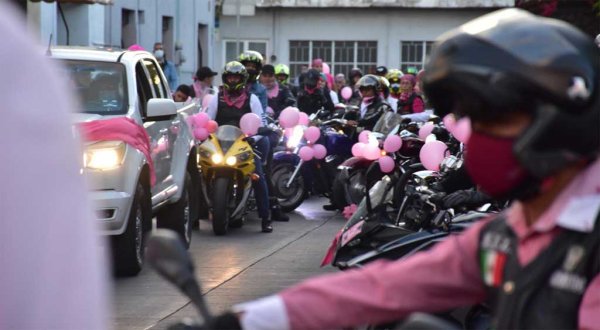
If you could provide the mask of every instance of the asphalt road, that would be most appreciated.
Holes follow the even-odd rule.
[[[322,210],[321,206],[326,200],[313,198],[304,203],[296,212],[290,213],[291,221],[287,223],[278,222],[274,223],[274,233],[266,234],[260,232],[260,222],[253,213],[249,215],[249,220],[243,228],[233,230],[226,236],[213,236],[211,225],[208,221],[201,221],[200,231],[194,231],[190,251],[196,266],[196,276],[200,279],[204,296],[211,311],[216,313],[224,311],[233,304],[269,295],[311,276],[336,270],[330,267],[320,268],[320,262],[335,233],[343,226],[344,220],[341,215]],[[136,278],[114,278],[113,328],[118,329],[164,329],[183,318],[196,316],[195,310],[186,297],[181,294],[175,287],[161,278],[147,266]]]

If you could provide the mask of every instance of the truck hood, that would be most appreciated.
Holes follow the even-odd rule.
[[[72,115],[72,120],[73,124],[81,123],[86,122],[97,120],[101,120],[107,116],[102,116],[97,114],[81,113],[76,113]]]

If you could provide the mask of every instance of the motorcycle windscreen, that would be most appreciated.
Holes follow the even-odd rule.
[[[374,127],[372,132],[377,132],[383,134],[384,136],[388,134],[401,123],[402,119],[401,115],[395,113],[391,111],[388,111],[382,115],[377,122]]]
[[[226,154],[231,146],[235,143],[234,142],[244,135],[242,131],[237,127],[229,125],[223,125],[218,128],[215,135],[221,147],[223,154]]]

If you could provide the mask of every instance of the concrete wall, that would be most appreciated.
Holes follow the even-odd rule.
[[[172,58],[175,50],[174,45],[177,40],[181,43],[183,55],[187,59],[180,68],[180,83],[191,83],[193,74],[199,66],[204,65],[214,66],[213,46],[214,30],[214,8],[215,0],[114,0],[113,6],[98,5],[61,4],[69,29],[69,44],[87,46],[108,46],[121,47],[122,31],[122,10],[126,9],[138,12],[143,12],[143,20],[138,20],[134,14],[137,30],[136,43],[151,51],[154,43],[163,39],[162,16],[172,17],[174,23],[171,32],[173,42],[167,43],[166,51],[168,58]],[[38,36],[42,44],[47,44],[51,34],[53,35],[53,45],[66,45],[66,31],[56,3],[38,3],[28,2],[27,7],[27,13],[29,25],[32,32]],[[202,38],[205,45],[203,53],[203,63],[198,63],[198,24],[205,25]]]
[[[276,54],[279,63],[289,63],[289,40],[376,40],[378,44],[378,63],[390,67],[398,67],[400,62],[400,40],[415,40],[432,41],[442,33],[494,9],[455,9],[451,10],[386,8],[347,9],[333,8],[305,9],[274,8],[266,9],[256,8],[256,16],[241,16],[241,33],[236,34],[236,20],[234,16],[221,17],[221,38],[215,46],[217,68],[223,67],[223,39],[234,39],[238,35],[240,39],[268,39],[268,57]]]

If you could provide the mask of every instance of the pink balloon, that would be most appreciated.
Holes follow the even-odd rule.
[[[455,116],[451,113],[449,114],[448,114],[443,118],[443,122],[446,129],[452,134],[454,129],[456,125],[456,120]]]
[[[208,106],[212,100],[212,98],[215,96],[211,94],[207,94],[203,97],[202,102],[202,108],[204,109],[208,108]]]
[[[200,127],[196,127],[193,132],[194,132],[194,139],[202,141],[208,138],[209,134],[208,130],[206,128]]]
[[[419,134],[418,134],[420,139],[424,140],[426,139],[428,135],[430,135],[434,127],[434,124],[430,122],[429,122],[425,124],[419,129]]]
[[[330,68],[328,64],[324,62],[322,64],[322,72],[325,74],[330,74]]]
[[[402,144],[402,140],[399,136],[395,135],[389,135],[385,140],[383,145],[384,149],[387,153],[392,153],[396,152],[401,148]]]
[[[370,142],[369,141],[369,136],[370,132],[369,130],[365,130],[360,133],[358,138],[359,142],[366,143]]]
[[[279,122],[281,126],[285,128],[292,127],[297,125],[299,120],[299,110],[296,108],[292,107],[288,107],[282,111],[279,117]]]
[[[326,147],[320,144],[314,144],[316,145],[312,146],[314,153],[314,157],[317,159],[322,159],[326,157],[327,153]]]
[[[456,139],[463,143],[465,143],[469,140],[471,133],[471,123],[469,118],[468,117],[464,117],[457,121],[457,122],[452,133]]]
[[[435,140],[437,141],[431,141],[424,144],[420,151],[420,160],[424,167],[429,170],[434,171],[439,171],[440,167],[440,163],[442,162],[446,155],[447,147],[443,142]]]
[[[299,115],[299,119],[298,124],[301,125],[308,126],[310,122],[309,117],[306,113],[302,112],[300,112]]]
[[[321,133],[319,128],[314,126],[311,126],[305,130],[304,135],[305,138],[309,143],[314,144],[319,138]]]
[[[354,144],[351,150],[354,157],[363,157],[363,154],[366,144],[359,142]]]
[[[195,127],[202,128],[204,128],[210,119],[208,115],[206,113],[202,112],[199,113],[195,115],[194,116],[194,120],[193,122]]]
[[[341,93],[342,98],[347,101],[351,98],[353,93],[351,88],[347,86],[342,88]]]
[[[376,160],[380,158],[381,156],[381,151],[378,146],[374,145],[367,144],[363,152],[363,157],[368,159],[371,160]]]
[[[261,120],[259,116],[257,114],[253,113],[246,113],[241,117],[240,122],[240,128],[245,135],[250,136],[255,135],[258,131],[258,130],[261,125]]]
[[[383,156],[378,160],[380,168],[380,170],[384,173],[389,173],[393,171],[395,166],[395,163],[393,159],[389,156]]]
[[[208,132],[212,134],[213,133],[218,129],[218,124],[217,122],[213,120],[209,120],[209,121],[206,125],[206,130],[207,128]]]
[[[303,146],[299,151],[299,157],[304,161],[310,161],[314,156],[314,150],[309,146]]]

